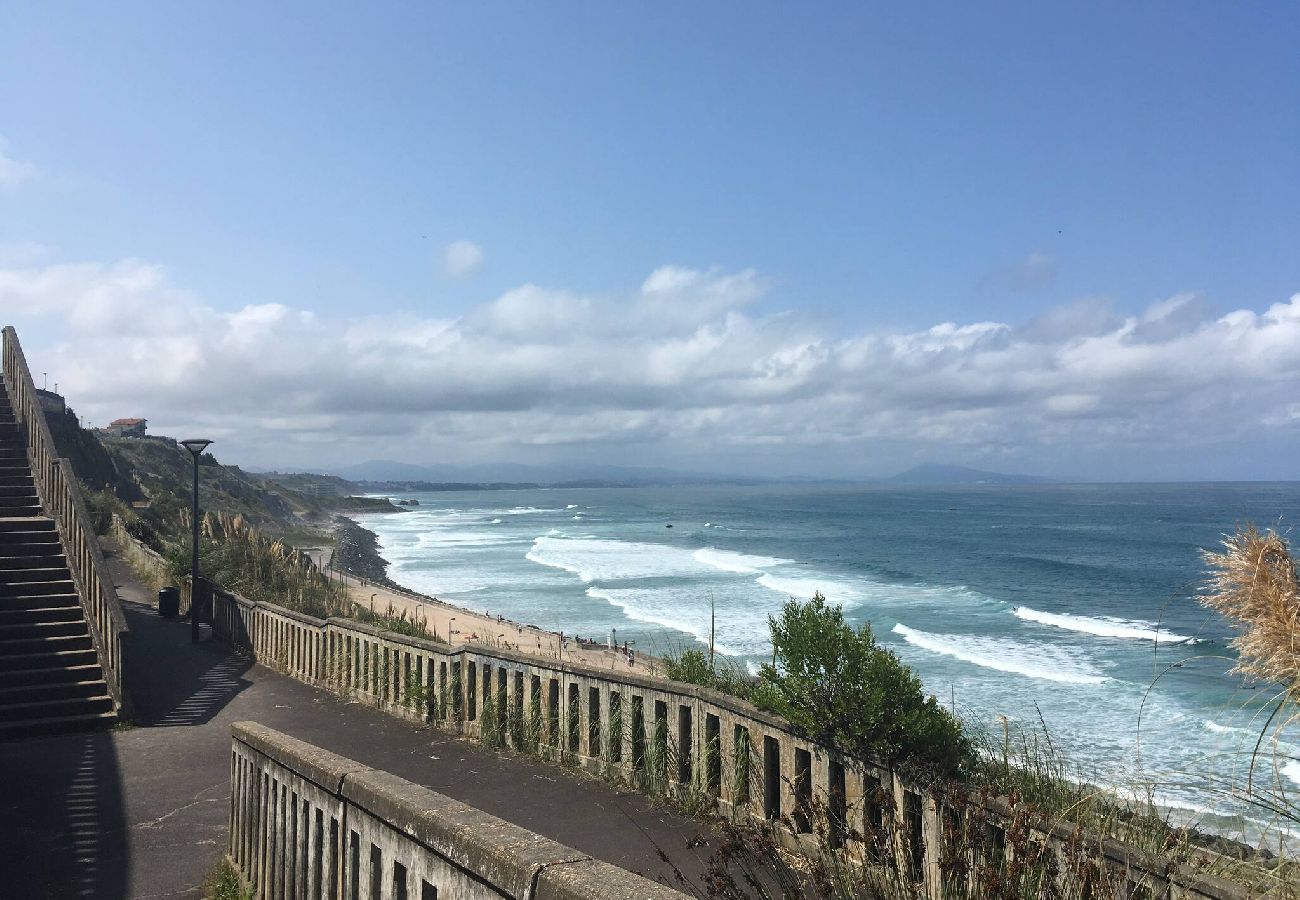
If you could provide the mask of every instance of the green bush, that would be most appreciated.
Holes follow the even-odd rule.
[[[758,681],[733,664],[725,661],[711,666],[705,653],[697,649],[687,649],[676,656],[665,659],[665,675],[673,680],[708,688],[745,699],[751,699]]]
[[[878,645],[868,623],[855,630],[844,622],[842,610],[817,593],[809,602],[789,601],[779,617],[769,617],[775,665],[763,665],[751,702],[782,716],[808,737],[857,757],[874,758],[942,775],[956,775],[970,759],[972,749],[957,720],[924,692],[920,679],[889,650]]]

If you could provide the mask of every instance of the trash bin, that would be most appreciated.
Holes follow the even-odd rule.
[[[166,618],[174,618],[179,614],[180,596],[178,588],[170,585],[159,590],[158,595],[158,611],[160,616]]]

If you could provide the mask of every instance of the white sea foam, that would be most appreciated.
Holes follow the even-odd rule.
[[[606,588],[592,586],[585,591],[588,596],[605,601],[621,609],[628,618],[640,622],[663,626],[689,635],[696,641],[707,646],[711,634],[708,608],[701,609],[694,592],[688,588]],[[714,641],[716,651],[725,655],[743,655],[761,649],[767,639],[766,628],[754,629],[745,621],[732,620],[728,614],[728,607],[719,611],[716,633],[727,635],[728,642]]]
[[[525,557],[534,562],[572,572],[585,581],[610,581],[654,577],[688,577],[700,575],[707,568],[695,560],[688,551],[665,545],[605,539],[585,539],[544,536],[536,538]]]
[[[779,558],[744,554],[710,547],[695,550],[692,555],[696,560],[720,570],[740,574],[759,574],[766,569],[792,563],[791,560]]]
[[[1042,643],[1028,644],[1006,639],[963,635],[926,633],[898,623],[891,629],[909,643],[928,651],[949,656],[986,668],[1042,679],[1075,684],[1099,684],[1109,680],[1090,664],[1063,648]]]
[[[1280,773],[1296,784],[1300,786],[1300,760],[1290,760],[1280,767]]]
[[[861,600],[862,595],[859,590],[839,580],[825,577],[793,577],[764,574],[755,580],[764,587],[789,597],[805,600],[809,599],[816,593],[820,592],[828,601],[842,605],[851,605]]]
[[[566,511],[568,509],[573,509],[577,508],[577,504],[569,504],[565,506]]]
[[[572,516],[573,521],[574,520],[582,520],[584,515],[580,514],[576,514]]]
[[[1110,617],[1094,617],[1044,612],[1020,605],[1014,609],[1014,614],[1021,619],[1053,627],[1097,636],[1150,641],[1169,644],[1193,644],[1198,642],[1196,638],[1165,631],[1156,623],[1138,620],[1128,620]]]
[[[495,518],[490,521],[490,524],[500,524],[502,523],[502,519],[498,518]]]
[[[1227,726],[1219,724],[1211,720],[1205,720],[1203,724],[1204,728],[1211,732],[1219,734],[1230,734],[1253,735],[1254,733],[1249,729],[1237,726]]]
[[[509,536],[497,531],[471,531],[446,528],[437,528],[420,533],[412,550],[423,548],[464,548],[498,546],[513,543],[520,543],[523,539]]]

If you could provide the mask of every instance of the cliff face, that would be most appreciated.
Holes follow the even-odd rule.
[[[128,473],[122,471],[95,434],[82,428],[74,411],[69,408],[62,412],[46,411],[46,419],[59,454],[70,461],[77,476],[82,482],[96,490],[110,490],[127,502],[144,499],[143,494]]]
[[[60,455],[69,459],[78,478],[91,489],[109,492],[124,502],[148,501],[150,509],[139,512],[153,530],[166,535],[179,527],[181,510],[189,507],[194,464],[188,451],[167,437],[130,438],[109,436],[81,428],[73,410],[63,412],[47,411],[46,418]],[[400,511],[385,499],[333,495],[311,496],[230,465],[222,465],[209,453],[201,456],[200,502],[204,510],[240,515],[257,528],[273,534],[327,526],[332,513],[339,511],[375,512]]]
[[[234,466],[221,464],[210,454],[203,454],[200,461],[200,503],[204,509],[242,515],[254,526],[269,532],[308,525],[324,525],[335,510],[383,511],[396,509],[386,500],[349,497],[309,496]],[[188,451],[168,439],[100,437],[100,441],[119,469],[128,475],[155,504],[169,502],[188,507],[193,474],[193,461]]]

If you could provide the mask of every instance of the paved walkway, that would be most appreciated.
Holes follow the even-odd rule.
[[[0,897],[197,898],[202,879],[226,848],[231,723],[252,719],[373,767],[386,770],[617,865],[674,884],[671,866],[658,857],[658,848],[697,883],[707,851],[689,847],[701,826],[604,783],[523,757],[497,753],[435,729],[405,722],[293,681],[212,644],[190,645],[188,624],[157,618],[147,590],[119,559],[108,560],[124,603],[131,634],[128,676],[136,706],[136,725],[108,733],[35,739],[0,744],[0,835]]]

